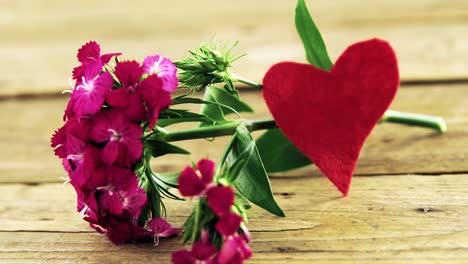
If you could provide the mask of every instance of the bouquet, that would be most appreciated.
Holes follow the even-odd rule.
[[[99,43],[91,41],[80,47],[77,56],[80,65],[73,69],[72,78],[74,82],[63,118],[65,124],[55,132],[50,142],[60,160],[77,195],[77,210],[90,227],[106,235],[115,244],[152,239],[157,246],[163,238],[182,234],[184,243],[191,243],[191,248],[174,252],[171,259],[175,263],[241,263],[253,255],[248,243],[252,240],[247,227],[249,209],[253,204],[281,217],[286,216],[274,199],[267,173],[286,171],[314,163],[333,183],[343,195],[347,195],[356,163],[363,144],[375,125],[380,122],[391,122],[432,128],[440,132],[446,131],[445,123],[440,118],[388,110],[400,84],[395,52],[385,40],[373,39],[350,45],[335,63],[331,62],[321,36],[311,17],[303,0],[298,0],[296,11],[296,26],[305,48],[308,64],[284,62],[273,65],[263,78],[263,85],[233,74],[232,64],[243,56],[235,53],[236,42],[219,47],[214,41],[202,44],[185,58],[175,62],[162,55],[149,55],[142,62],[124,59],[121,53],[102,53]],[[187,150],[174,145],[176,141],[213,138],[222,136],[233,136],[219,161],[202,159],[179,172],[167,174],[154,171],[150,165],[151,159],[170,154],[190,154]],[[237,88],[239,83],[262,89],[264,98],[274,118],[255,120],[243,119],[241,113],[255,111],[243,101]],[[165,199],[185,200],[195,198],[196,204],[182,227],[173,227],[166,219]],[[195,124],[193,128],[185,130],[172,130],[171,125],[190,122]],[[182,109],[183,104],[197,104],[201,106],[200,113]],[[259,130],[267,131],[255,141],[250,133]]]

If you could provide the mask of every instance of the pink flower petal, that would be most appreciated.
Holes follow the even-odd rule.
[[[115,74],[124,87],[135,86],[140,79],[143,73],[143,69],[142,68],[138,62],[133,60],[134,61],[128,61],[118,62],[115,68]]]
[[[99,203],[102,207],[104,210],[108,210],[111,214],[116,215],[122,215],[123,211],[123,203],[120,197],[118,192],[113,190],[109,190],[101,194],[99,198]]]
[[[82,46],[78,51],[77,56],[78,60],[82,63],[88,63],[90,62],[99,60],[100,56],[100,47],[98,43],[94,41],[90,41]]]
[[[112,88],[113,84],[112,76],[107,71],[100,76],[96,79],[85,79],[82,83],[77,86],[73,92],[70,100],[74,101],[73,102],[72,107],[73,112],[79,117],[96,114],[101,108],[104,102],[104,98],[107,91],[108,91]]]
[[[182,195],[186,197],[195,196],[201,194],[205,189],[206,185],[196,173],[196,171],[192,168],[187,166],[181,173],[178,179],[179,190]]]
[[[197,168],[200,172],[202,176],[203,181],[207,184],[211,183],[213,180],[215,167],[215,163],[211,160],[207,159],[201,159],[197,164]]]
[[[235,199],[234,193],[231,187],[223,186],[217,186],[209,189],[207,193],[207,197],[208,203],[210,207],[216,215],[221,216],[225,214],[230,212],[230,209],[234,202],[234,197]]]
[[[161,218],[154,218],[147,222],[148,227],[150,228],[152,233],[158,237],[169,237],[173,235],[179,234],[182,230],[183,229],[172,227],[165,219]]]
[[[118,159],[120,152],[120,150],[119,145],[117,141],[109,141],[103,149],[102,152],[102,159],[104,163],[111,165]]]
[[[235,234],[238,230],[242,221],[242,217],[237,214],[229,212],[221,216],[219,220],[216,224],[215,226],[216,230],[224,236],[227,237]]]
[[[217,250],[215,246],[211,243],[209,239],[208,232],[207,232],[203,230],[202,232],[202,236],[201,240],[197,241],[192,247],[191,252],[194,257],[199,260],[208,260],[214,256],[216,254]]]
[[[171,99],[170,94],[166,91],[162,89],[162,83],[157,76],[152,75],[143,80],[140,84],[138,88],[138,92],[139,92],[148,109],[148,115],[149,127],[151,131],[156,123],[159,116],[159,112],[163,109],[167,108],[171,103]]]
[[[164,57],[160,55],[150,56],[146,57],[143,63],[143,68],[145,73],[152,75],[153,74],[157,76],[162,82],[162,89],[170,93],[176,90],[178,86],[177,69],[175,65],[169,59]]]
[[[185,250],[180,250],[173,253],[171,259],[173,264],[195,264],[197,263],[197,259],[193,256],[192,255],[189,251]]]
[[[224,242],[224,243],[219,252],[216,259],[218,264],[236,264],[243,263],[243,258],[239,249],[238,241],[233,237],[228,237]]]
[[[231,236],[225,240],[223,245],[218,254],[216,259],[218,264],[228,264],[243,263],[245,259],[249,259],[252,255],[252,251],[250,248],[240,236]]]
[[[115,56],[119,56],[123,54],[119,52],[117,53],[109,53],[101,55],[100,59],[103,64],[107,64],[110,60],[111,58]]]

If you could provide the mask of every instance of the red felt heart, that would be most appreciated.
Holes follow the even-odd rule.
[[[389,107],[397,91],[399,84],[399,78],[397,60],[394,52],[390,45],[385,41],[377,39],[372,39],[350,45],[340,57],[329,72],[317,68],[311,65],[291,62],[282,62],[272,66],[266,74],[263,81],[264,88],[263,92],[265,100],[278,126],[289,140],[303,153],[318,166],[321,170],[336,186],[346,196],[359,154],[366,139],[378,121]]]

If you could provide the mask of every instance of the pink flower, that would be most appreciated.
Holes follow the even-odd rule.
[[[219,220],[216,224],[215,227],[217,231],[225,237],[227,237],[235,234],[238,230],[242,221],[242,217],[237,214],[229,212],[221,216]]]
[[[207,192],[207,200],[210,207],[217,216],[222,216],[230,212],[230,209],[234,202],[235,197],[234,192],[231,187],[225,186],[217,186],[210,188]]]
[[[96,198],[95,197],[95,191],[89,192],[83,192],[81,189],[74,186],[77,193],[77,210],[80,214],[82,219],[88,222],[91,228],[95,229],[98,233],[105,233],[105,228],[101,225],[103,225],[99,215],[99,210]]]
[[[68,113],[65,114],[69,118],[72,116],[76,116],[80,118],[87,115],[93,115],[97,113],[101,108],[104,102],[105,94],[110,91],[113,85],[113,79],[109,72],[105,72],[99,76],[92,72],[85,71],[84,75],[80,83],[79,81],[73,91],[67,107]]]
[[[163,90],[161,81],[156,75],[151,75],[145,79],[141,82],[138,89],[141,96],[146,106],[147,110],[147,117],[149,124],[149,128],[151,132],[158,119],[160,111],[168,107],[171,103],[171,98],[169,92]]]
[[[137,217],[140,213],[141,208],[146,202],[146,194],[143,189],[139,188],[138,185],[137,177],[133,171],[124,168],[113,166],[106,166],[106,167],[98,169],[87,182],[87,188],[95,189],[99,207],[102,211],[106,211],[113,215],[120,216],[125,214],[131,217]]]
[[[112,57],[117,56],[122,54],[120,53],[110,53],[101,55],[100,47],[98,43],[94,41],[90,41],[82,46],[78,51],[77,55],[78,61],[82,63],[81,65],[73,69],[73,79],[77,80],[81,80],[86,70],[90,70],[96,74],[96,75],[100,73],[102,69],[103,65],[108,63]]]
[[[145,73],[152,75],[154,74],[162,80],[162,89],[170,93],[176,90],[178,86],[177,69],[175,65],[169,59],[164,57],[160,55],[150,56],[146,57],[143,63],[143,68]]]
[[[175,235],[176,235],[182,232],[182,228],[175,228],[170,225],[165,219],[161,218],[154,218],[149,221],[148,221],[147,225],[150,229],[155,239],[155,244],[158,245],[159,243],[159,238],[163,238],[168,237]]]
[[[90,119],[82,119],[82,120],[75,118],[67,120],[64,126],[55,131],[55,132],[51,139],[51,145],[54,149],[55,155],[61,158],[66,158],[69,153],[67,153],[67,137],[72,136],[86,143],[89,143],[91,139],[90,137],[91,121]]]
[[[214,258],[217,251],[213,244],[209,240],[209,233],[203,230],[202,232],[201,239],[193,245],[191,251],[185,250],[181,250],[177,251],[172,254],[172,264],[206,264],[215,263]]]
[[[91,133],[92,139],[98,143],[107,143],[102,150],[102,160],[107,164],[113,164],[118,161],[119,165],[128,166],[140,159],[143,147],[141,139],[143,132],[143,128],[138,125],[126,119],[126,116],[121,112],[117,110],[101,111],[94,119],[94,126]]]
[[[250,248],[241,236],[229,236],[225,241],[216,258],[218,264],[232,264],[243,263],[245,259],[249,259],[253,254]]]
[[[131,241],[135,241],[140,240],[148,236],[148,232],[144,228],[140,227],[136,221],[125,219],[124,220],[116,218],[111,218],[106,232],[109,239],[115,244],[120,244]]]
[[[213,161],[206,159],[201,159],[197,164],[197,172],[191,167],[187,167],[183,170],[178,179],[179,190],[182,195],[188,197],[192,196],[203,195],[206,190],[213,180],[214,176],[215,163]]]
[[[146,112],[140,95],[137,90],[139,82],[143,74],[143,69],[137,61],[125,61],[123,62],[118,62],[115,68],[115,75],[123,86],[124,87],[113,90],[106,94],[106,101],[113,107],[118,108],[123,110],[129,119],[136,121],[143,121],[146,117]]]
[[[63,164],[70,177],[71,183],[75,188],[81,188],[86,185],[86,183],[91,176],[95,169],[97,167],[101,165],[100,155],[100,151],[95,147],[91,145],[86,145],[75,138],[77,145],[78,143],[75,154],[70,154],[73,152],[69,151],[66,159],[63,159]],[[73,136],[69,137],[73,139]]]

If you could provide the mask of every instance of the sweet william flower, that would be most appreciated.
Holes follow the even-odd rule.
[[[99,208],[113,215],[120,216],[125,214],[131,217],[137,217],[140,213],[141,208],[146,202],[146,194],[143,189],[139,188],[138,185],[137,177],[134,172],[128,169],[115,166],[106,166],[97,170],[88,181],[88,188],[95,189],[97,193]]]
[[[117,63],[114,72],[117,78],[123,87],[111,91],[106,94],[106,100],[110,106],[120,109],[124,112],[129,119],[136,121],[143,121],[146,117],[146,113],[141,96],[138,92],[138,85],[143,73],[143,69],[137,61],[124,61]]]
[[[169,93],[162,88],[163,83],[156,75],[151,75],[145,79],[139,84],[138,90],[143,100],[146,107],[148,123],[148,125],[151,132],[158,119],[160,111],[166,108],[171,104],[172,100]]]
[[[201,159],[197,164],[197,172],[191,167],[188,166],[183,170],[178,179],[179,190],[182,195],[188,197],[192,196],[203,195],[206,190],[213,181],[214,175],[215,164],[213,161],[206,159]]]
[[[220,217],[218,222],[216,223],[215,227],[217,231],[225,237],[228,237],[235,234],[238,230],[242,221],[242,217],[237,214],[233,213],[229,212],[231,213],[227,213]]]
[[[176,235],[182,232],[182,228],[175,228],[170,225],[165,219],[161,218],[154,218],[147,222],[147,225],[150,229],[150,233],[154,236],[155,240],[155,245],[159,245],[159,238],[163,238],[168,237],[175,235]]]
[[[67,152],[67,136],[73,136],[78,139],[84,142],[89,143],[91,139],[90,135],[91,125],[92,127],[91,119],[84,119],[72,118],[67,120],[64,126],[55,131],[51,139],[51,147],[54,148],[55,155],[62,159],[67,157],[68,153]]]
[[[244,263],[244,259],[249,259],[253,254],[250,248],[241,236],[230,236],[225,240],[223,245],[220,250],[216,258],[216,264],[239,264]]]
[[[67,107],[66,114],[67,117],[75,116],[79,118],[89,115],[94,115],[102,108],[106,93],[110,91],[113,85],[113,78],[109,72],[105,72],[100,75],[96,75],[92,70],[88,71],[85,71],[81,81],[77,83],[77,84],[73,91]]]
[[[217,216],[222,216],[230,212],[230,209],[234,202],[235,197],[234,192],[231,187],[225,186],[217,186],[209,189],[206,194],[207,198],[208,204],[213,211]]]
[[[108,225],[106,233],[108,237],[113,243],[118,245],[130,241],[137,241],[146,238],[148,235],[148,231],[138,225],[136,221],[125,219],[124,220],[116,218],[111,218]]]
[[[201,239],[193,245],[191,250],[181,250],[177,251],[172,254],[172,263],[175,264],[215,264],[215,258],[217,250],[214,245],[210,241],[208,232],[202,229]]]
[[[178,86],[177,69],[173,62],[167,58],[160,55],[152,55],[154,56],[149,56],[145,58],[143,64],[143,68],[145,73],[151,75],[155,75],[161,79],[162,83],[162,89],[170,93],[176,90]]]
[[[141,158],[143,145],[141,139],[143,132],[143,128],[136,124],[128,120],[123,112],[116,110],[107,110],[99,113],[94,119],[94,125],[91,134],[93,140],[99,143],[106,143],[102,151],[102,159],[105,164],[113,164],[117,162],[122,166],[128,166]]]
[[[86,70],[98,73],[102,70],[103,65],[108,63],[112,57],[117,56],[122,54],[120,53],[110,53],[101,55],[100,45],[94,41],[90,41],[82,46],[78,51],[77,56],[78,61],[81,62],[81,65],[74,68],[73,71],[73,79],[77,80],[81,80]]]

